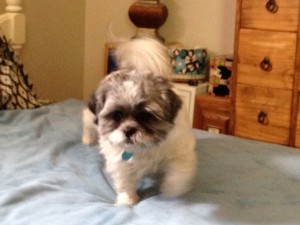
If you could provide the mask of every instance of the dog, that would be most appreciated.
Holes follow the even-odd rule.
[[[133,205],[139,202],[140,198],[137,193],[137,184],[145,177],[156,177],[159,181],[159,193],[165,198],[174,198],[189,192],[193,186],[196,173],[197,161],[195,150],[195,139],[192,130],[189,126],[187,114],[184,109],[181,98],[176,94],[168,77],[171,70],[170,62],[166,47],[158,41],[150,38],[137,38],[129,41],[118,48],[115,54],[118,70],[105,77],[91,96],[86,107],[83,112],[83,132],[82,141],[86,144],[92,144],[98,141],[100,146],[100,152],[106,160],[106,170],[111,176],[117,195],[115,205],[126,204]]]

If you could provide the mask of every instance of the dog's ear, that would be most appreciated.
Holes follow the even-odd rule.
[[[87,106],[90,111],[95,115],[94,123],[97,124],[98,124],[98,118],[97,116],[100,112],[104,106],[105,100],[105,90],[99,89],[94,92],[93,92],[88,101]]]
[[[87,106],[88,108],[94,115],[95,116],[93,122],[96,124],[98,124],[98,121],[97,116],[99,112],[98,109],[97,103],[97,99],[95,93],[96,92],[93,92],[88,101]]]
[[[164,113],[165,119],[171,123],[173,123],[175,118],[176,117],[178,112],[182,106],[182,101],[180,97],[173,91],[172,86],[169,81],[165,78],[161,76],[157,76],[153,75],[152,76],[154,83],[153,85],[156,87],[160,94],[162,99],[161,105],[164,107]]]
[[[94,94],[93,92],[89,99],[87,105],[88,109],[95,115],[97,114],[97,108],[96,110],[97,106],[96,108],[97,102],[97,100],[95,96],[95,92]]]
[[[173,123],[174,120],[178,112],[182,106],[182,101],[180,97],[171,89],[167,89],[167,91],[164,97],[166,103],[167,108],[165,111],[165,115],[167,120]]]

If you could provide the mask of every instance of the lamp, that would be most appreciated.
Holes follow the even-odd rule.
[[[168,16],[168,10],[167,8],[164,4],[160,3],[160,0],[139,0],[131,5],[128,12],[129,16],[129,17],[132,22],[137,28],[137,32],[136,36],[146,36],[155,37],[163,41],[164,43],[164,38],[160,36],[158,30],[165,22]]]

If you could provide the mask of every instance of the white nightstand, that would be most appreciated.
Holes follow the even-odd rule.
[[[176,93],[182,98],[183,102],[184,105],[188,113],[190,121],[189,120],[191,128],[193,125],[194,112],[195,102],[195,97],[198,95],[202,94],[206,94],[208,90],[208,86],[209,86],[208,82],[204,82],[206,83],[201,83],[196,86],[191,86],[187,84],[179,83],[173,83],[175,88]]]

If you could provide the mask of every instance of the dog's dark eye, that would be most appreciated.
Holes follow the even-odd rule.
[[[116,122],[117,122],[121,121],[123,117],[123,113],[120,111],[115,111],[111,113],[111,118]]]
[[[141,112],[140,112],[135,116],[137,121],[140,123],[150,123],[156,121],[156,118],[152,113],[145,111]]]

